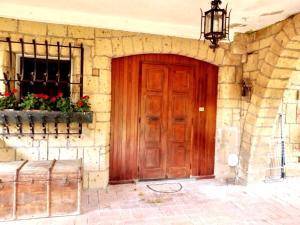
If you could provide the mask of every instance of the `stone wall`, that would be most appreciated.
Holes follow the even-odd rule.
[[[29,137],[23,137],[19,139],[16,137],[2,138],[0,144],[0,161],[27,159],[32,160],[67,159],[75,159],[82,158],[84,165],[84,188],[91,188],[105,187],[108,183],[110,126],[111,102],[111,58],[147,53],[165,53],[182,55],[205,61],[219,66],[218,106],[217,113],[217,127],[216,160],[215,173],[217,178],[222,179],[235,176],[227,165],[227,155],[232,152],[238,153],[240,136],[240,115],[241,111],[240,84],[242,73],[241,61],[246,58],[246,49],[244,45],[223,43],[215,52],[209,48],[209,43],[196,40],[129,32],[64,25],[59,25],[16,20],[1,18],[0,23],[0,38],[9,37],[13,40],[23,39],[30,42],[34,39],[38,42],[43,42],[47,39],[49,43],[56,44],[58,40],[62,43],[83,44],[85,50],[84,59],[84,94],[89,95],[94,113],[94,120],[92,124],[84,125],[82,138],[71,137],[68,141],[65,136],[59,136],[57,140],[52,136],[47,136],[45,140],[37,136],[33,140]],[[7,47],[5,43],[0,44],[0,74],[7,70]],[[75,65],[79,58],[74,52],[72,58]],[[32,56],[33,52],[31,47],[27,47],[26,53]],[[13,51],[16,55],[20,51],[17,46],[13,46]],[[46,53],[40,48],[37,55],[42,56]],[[76,76],[79,72],[77,67],[73,67]]]
[[[300,16],[299,14],[260,30],[252,33],[236,35],[235,42],[246,45],[247,51],[247,55],[246,60],[243,64],[243,78],[251,81],[253,87],[253,91],[251,101],[247,103],[241,103],[247,106],[242,109],[243,120],[242,133],[242,139],[240,153],[240,167],[239,176],[242,181],[249,182],[263,180],[266,175],[266,170],[270,165],[270,159],[268,155],[275,152],[274,142],[278,136],[278,114],[283,112],[287,129],[287,131],[293,129],[296,133],[292,134],[287,132],[287,137],[288,155],[292,155],[291,160],[294,163],[296,155],[299,155],[298,142],[295,137],[298,133],[297,106],[296,93],[299,88],[298,84],[300,79],[299,73],[300,27]],[[283,110],[279,107],[283,104]]]

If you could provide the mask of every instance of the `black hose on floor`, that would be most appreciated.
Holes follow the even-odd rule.
[[[163,184],[158,184],[146,185],[147,187],[148,188],[153,191],[155,192],[162,193],[176,193],[182,190],[183,188],[183,186],[179,183],[161,183]],[[157,190],[150,186],[158,186],[165,185],[167,184],[174,184],[179,186],[180,187],[176,190],[167,191],[163,191]]]

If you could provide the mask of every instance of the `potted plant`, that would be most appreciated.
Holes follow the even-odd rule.
[[[91,106],[89,102],[89,96],[84,96],[76,103],[75,107],[75,111],[78,112],[89,112],[91,110]]]
[[[11,110],[16,109],[18,105],[16,97],[15,98],[16,89],[11,90],[13,91],[6,91],[4,94],[0,93],[0,96],[4,96],[0,98],[0,110],[8,109]]]

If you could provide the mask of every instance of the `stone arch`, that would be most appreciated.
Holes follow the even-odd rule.
[[[276,34],[272,36],[269,40],[271,44],[259,69],[257,78],[255,82],[250,104],[245,118],[241,143],[239,177],[243,182],[251,182],[261,180],[265,178],[266,160],[266,153],[268,152],[273,132],[273,128],[281,103],[284,91],[288,84],[292,74],[300,72],[300,68],[299,64],[300,58],[299,52],[300,46],[300,13],[286,20],[282,25],[282,29]]]

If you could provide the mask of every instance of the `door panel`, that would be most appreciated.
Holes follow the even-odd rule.
[[[169,97],[168,124],[168,128],[167,171],[167,177],[171,178],[190,177],[190,159],[191,137],[192,115],[192,108],[194,100],[193,97],[193,93],[194,67],[188,66],[170,66],[169,85],[169,89],[168,93]]]
[[[140,173],[139,175],[141,179],[157,179],[165,177],[165,158],[166,136],[163,130],[166,125],[165,120],[167,112],[166,96],[167,88],[168,68],[162,65],[148,64],[142,64],[141,100],[140,104],[141,108],[140,145]]]

